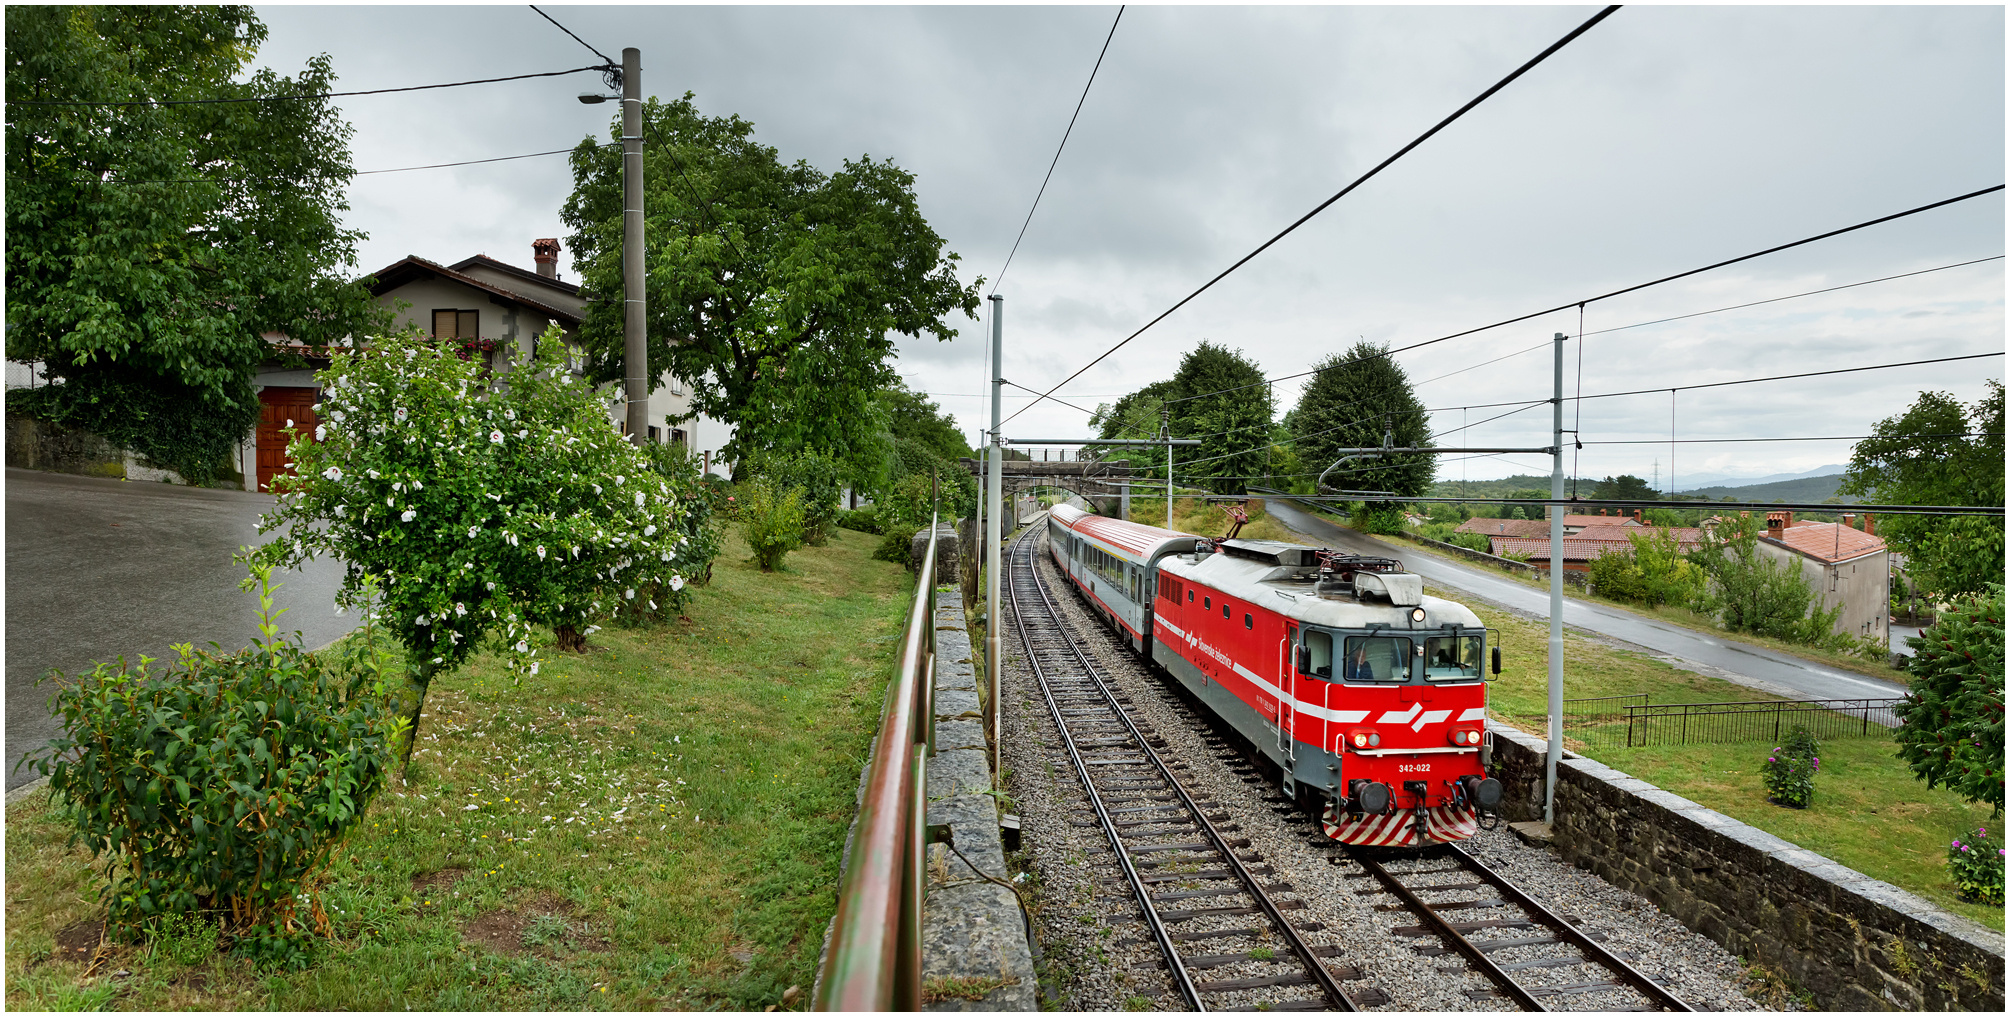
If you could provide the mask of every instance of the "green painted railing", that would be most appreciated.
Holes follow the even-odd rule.
[[[926,882],[926,767],[933,750],[934,593],[938,543],[937,520],[932,520],[894,675],[889,686],[841,881],[831,938],[817,980],[814,1008],[821,1011],[915,1011],[921,1007],[921,921]]]

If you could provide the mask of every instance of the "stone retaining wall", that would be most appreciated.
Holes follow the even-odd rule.
[[[1562,857],[1658,904],[1664,911],[1740,956],[1781,973],[1812,994],[1817,1010],[2004,1010],[2004,935],[1762,831],[1590,759],[1569,755],[1560,763],[1551,836]],[[1502,811],[1508,820],[1540,820],[1545,741],[1491,721],[1494,774],[1505,785]]]
[[[985,993],[982,1000],[946,999],[924,1005],[928,1011],[979,1010],[1037,1010],[1037,988],[1031,949],[1018,900],[1012,890],[982,877],[1009,880],[1001,834],[998,801],[993,794],[991,757],[985,739],[974,659],[959,591],[938,586],[935,625],[936,652],[934,706],[936,749],[927,771],[928,823],[950,826],[956,851],[976,865],[976,872],[944,844],[929,845],[929,886],[923,912],[923,988],[954,982]]]

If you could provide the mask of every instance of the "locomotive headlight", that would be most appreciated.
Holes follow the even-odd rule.
[[[1358,748],[1365,748],[1368,744],[1368,737],[1366,733],[1360,732],[1356,732],[1353,736],[1354,745]]]
[[[1370,746],[1379,746],[1380,740],[1378,732],[1370,732],[1368,736],[1368,741]]]
[[[1420,624],[1424,622],[1426,617],[1426,612],[1424,608],[1420,607],[1415,607],[1410,614],[1412,622]]]

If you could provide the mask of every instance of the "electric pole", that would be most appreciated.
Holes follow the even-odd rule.
[[[625,303],[624,361],[625,365],[626,428],[631,442],[639,445],[647,440],[649,376],[646,333],[646,304],[644,260],[644,174],[642,150],[643,119],[639,48],[624,48],[622,62],[623,83],[623,287]]]

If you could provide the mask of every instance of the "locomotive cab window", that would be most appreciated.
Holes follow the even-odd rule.
[[[1406,682],[1409,677],[1408,665],[1411,647],[1409,638],[1372,636],[1368,637],[1348,637],[1345,641],[1345,654],[1343,664],[1343,680],[1347,682]]]
[[[1482,676],[1482,638],[1471,635],[1427,637],[1424,642],[1425,675],[1428,680],[1436,681],[1479,680]]]
[[[1309,630],[1305,633],[1303,646],[1306,652],[1305,667],[1300,668],[1302,673],[1330,680],[1333,676],[1332,666],[1333,650],[1333,640],[1331,634],[1321,631]]]

